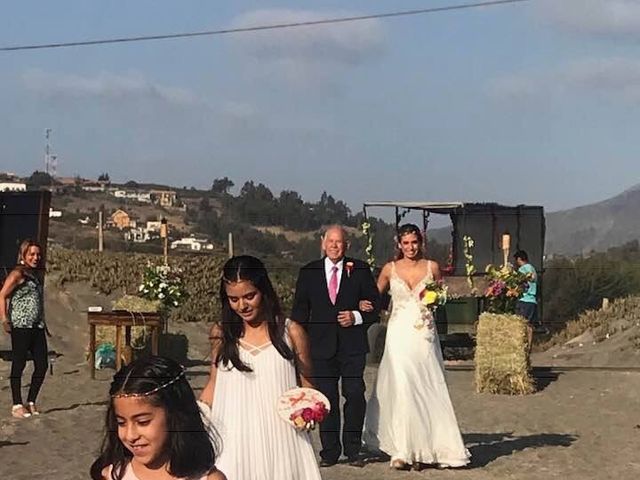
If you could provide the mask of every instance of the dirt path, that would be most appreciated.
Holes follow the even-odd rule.
[[[543,380],[544,388],[536,394],[524,397],[478,395],[474,393],[472,371],[448,372],[448,383],[465,441],[473,456],[471,468],[462,470],[426,470],[422,472],[392,472],[386,463],[371,463],[361,469],[340,465],[323,470],[323,480],[367,479],[378,480],[424,478],[470,480],[519,479],[554,479],[571,480],[604,479],[628,480],[640,478],[640,373],[574,371]],[[52,299],[49,312],[56,315],[50,347],[63,355],[56,362],[53,376],[47,376],[41,398],[42,416],[21,421],[10,418],[9,362],[0,360],[0,478],[15,480],[31,480],[35,478],[53,478],[61,480],[86,480],[88,469],[100,445],[107,392],[112,370],[98,372],[98,379],[91,381],[83,356],[87,338],[85,318],[82,312],[88,302],[94,302],[90,289],[79,289],[71,296],[63,294]],[[172,332],[189,338],[189,358],[202,361],[207,355],[207,326],[203,324],[172,326]],[[195,362],[189,370],[189,378],[195,389],[203,388],[207,375],[207,364]],[[366,378],[369,389],[375,374],[375,368],[368,368]],[[0,340],[0,350],[8,350],[10,340],[4,335]]]

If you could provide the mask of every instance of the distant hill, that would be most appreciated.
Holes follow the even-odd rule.
[[[575,254],[586,253],[593,250],[600,251],[640,238],[640,183],[618,195],[603,201],[571,209],[546,214],[546,253],[551,254]]]
[[[640,183],[618,195],[603,201],[566,210],[551,212],[546,212],[546,243],[545,250],[546,254],[576,255],[593,251],[605,251],[609,248],[619,246],[631,241],[640,239]],[[429,230],[429,238],[439,243],[446,244],[450,242],[450,227]]]

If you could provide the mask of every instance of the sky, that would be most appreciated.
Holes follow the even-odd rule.
[[[636,157],[640,146],[640,0],[532,0],[525,3],[331,25],[183,39],[47,50],[0,52],[0,169],[26,175],[44,167],[44,130],[51,127],[51,148],[58,158],[58,175],[94,178],[106,171],[114,181],[132,180],[208,188],[215,178],[227,176],[240,186],[247,180],[265,183],[276,195],[282,190],[295,190],[313,202],[326,190],[358,211],[365,200],[492,201],[508,204],[536,204],[552,211],[599,201],[640,183]],[[166,0],[73,0],[58,2],[23,0],[5,5],[0,20],[0,46],[197,31],[302,21],[458,4],[469,0],[318,1]]]

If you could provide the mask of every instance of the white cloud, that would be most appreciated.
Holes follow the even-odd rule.
[[[270,74],[280,75],[294,84],[325,83],[337,72],[366,62],[380,55],[383,51],[385,34],[381,21],[372,20],[271,30],[232,36],[232,41],[241,51],[258,60],[259,66],[267,69]],[[273,9],[262,9],[243,14],[235,18],[232,23],[232,27],[245,27],[315,21],[330,18],[352,15],[348,13],[335,11],[321,12],[301,10]]]
[[[564,29],[584,34],[613,36],[640,37],[640,1],[636,0],[544,0],[535,4],[536,12],[544,19],[553,23]]]
[[[25,86],[31,90],[44,95],[54,97],[99,98],[118,100],[136,98],[145,98],[156,99],[171,105],[186,106],[195,104],[199,101],[194,94],[183,88],[165,86],[154,83],[135,73],[124,75],[119,75],[108,73],[103,73],[93,76],[48,72],[39,69],[26,71],[22,76],[22,80]]]
[[[220,109],[221,113],[232,118],[241,119],[247,119],[255,117],[257,113],[255,109],[252,105],[242,102],[231,101],[227,101],[222,104]]]
[[[494,80],[489,87],[489,93],[498,98],[514,99],[581,93],[599,94],[634,102],[640,101],[640,60],[620,57],[610,57],[608,58],[590,58],[568,63],[546,72],[533,72],[508,75]]]

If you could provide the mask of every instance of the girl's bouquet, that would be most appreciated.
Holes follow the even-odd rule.
[[[326,418],[330,410],[330,404],[327,398],[320,392],[311,388],[298,387],[287,391],[279,398],[277,407],[279,415],[282,419],[296,428],[295,429],[308,431],[313,429]]]
[[[518,299],[525,293],[528,288],[528,282],[532,280],[531,275],[522,273],[515,269],[510,265],[506,265],[500,268],[488,264],[486,271],[489,282],[485,295],[488,303],[487,310],[492,313],[514,313]]]

